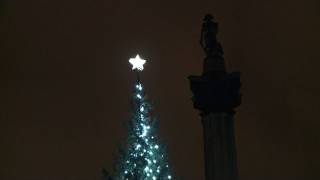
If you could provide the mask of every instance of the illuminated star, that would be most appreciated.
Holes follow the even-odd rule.
[[[139,55],[135,55],[137,56],[134,58],[130,58],[129,61],[131,65],[132,63],[132,70],[138,69],[136,70],[141,71],[143,70],[143,66],[146,62],[146,60],[142,59],[141,59]]]

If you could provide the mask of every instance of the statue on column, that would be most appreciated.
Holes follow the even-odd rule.
[[[204,18],[203,21],[201,35],[200,40],[200,44],[206,53],[207,54],[209,54],[215,47],[217,43],[217,38],[216,38],[218,31],[218,23],[214,22],[214,18],[211,14],[207,14]]]
[[[241,95],[240,90],[241,84],[239,72],[227,72],[223,55],[223,49],[217,38],[218,28],[218,23],[215,22],[213,16],[208,14],[204,17],[203,21],[200,40],[200,44],[206,54],[203,64],[203,71],[201,76],[189,76],[191,90],[193,94],[192,98],[193,104],[195,109],[199,110],[203,127],[204,143],[205,179],[208,180],[238,180],[238,176],[234,127],[234,120],[235,110],[241,103]]]

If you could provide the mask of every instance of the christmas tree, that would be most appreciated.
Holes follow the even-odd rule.
[[[145,92],[139,77],[139,72],[141,72],[146,61],[146,60],[141,59],[138,54],[135,58],[132,58],[128,61],[133,65],[132,70],[137,74],[137,81],[134,88],[133,105],[133,116],[128,127],[128,136],[126,146],[124,147],[125,151],[120,151],[120,157],[117,164],[114,180],[168,180],[172,179],[170,170],[164,147],[160,146],[157,134],[157,123],[155,119],[150,116],[150,106],[146,100]]]

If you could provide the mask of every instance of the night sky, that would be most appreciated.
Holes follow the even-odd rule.
[[[320,179],[320,119],[318,113],[320,109],[320,83],[319,79],[320,55],[319,50],[320,34],[320,3],[316,0],[242,0],[182,1],[164,0],[160,1],[140,0],[31,0],[2,0],[0,18],[0,116],[0,180],[101,180],[101,167],[112,169],[113,157],[119,144],[126,138],[125,124],[130,119],[130,101],[134,84],[134,77],[127,60],[139,53],[141,57],[148,60],[142,75],[148,96],[154,107],[154,112],[160,123],[160,135],[168,147],[168,152],[174,174],[187,180],[204,180],[202,129],[199,114],[192,106],[188,76],[201,74],[204,54],[198,44],[203,15],[209,12],[215,16],[220,26],[219,39],[224,48],[227,67],[231,71],[242,71],[242,85],[243,103],[237,110],[235,125],[240,180],[309,180]]]

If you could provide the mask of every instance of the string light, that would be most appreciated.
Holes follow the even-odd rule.
[[[127,151],[123,157],[124,163],[119,166],[122,169],[119,174],[117,174],[114,180],[129,180],[133,179],[142,180],[168,180],[172,179],[169,168],[167,160],[165,158],[163,149],[160,147],[157,141],[157,137],[154,130],[155,128],[154,123],[151,123],[149,112],[149,107],[145,100],[142,83],[138,82],[135,86],[135,92],[134,96],[135,108],[133,121],[133,125],[129,134],[128,142]],[[142,71],[146,60],[143,59],[142,60],[138,54],[135,58],[131,58],[129,61],[132,65],[132,70]]]

